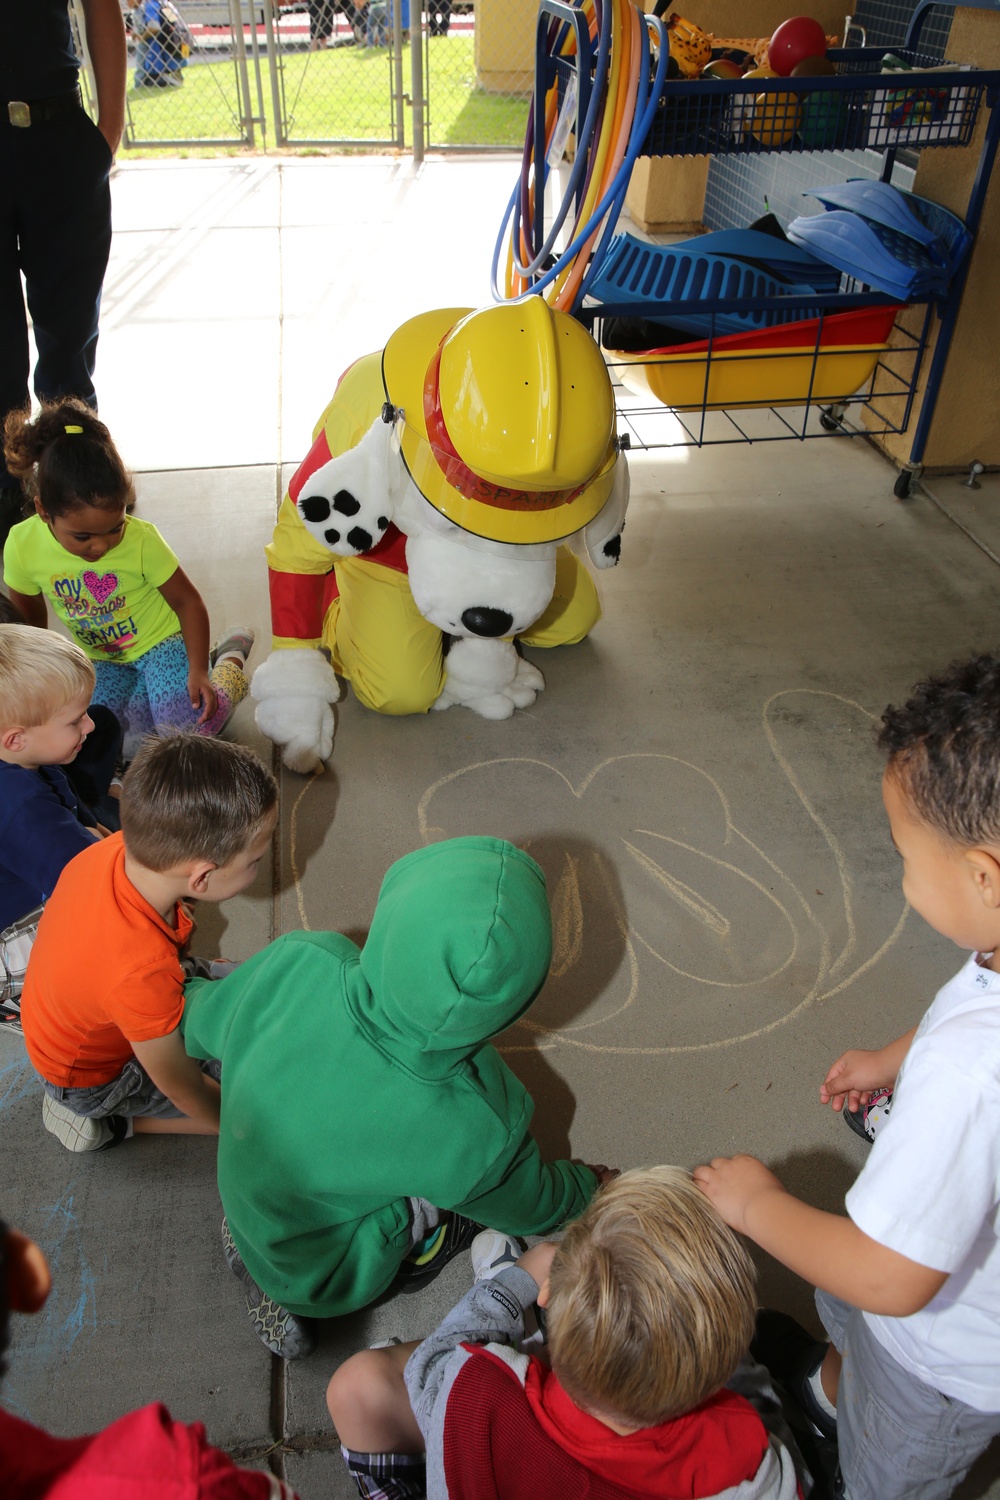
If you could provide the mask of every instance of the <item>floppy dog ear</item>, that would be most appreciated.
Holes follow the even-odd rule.
[[[627,462],[624,453],[620,453],[616,461],[613,488],[604,506],[583,531],[583,541],[591,561],[596,568],[605,569],[616,565],[620,559],[621,541],[630,490],[630,480]]]
[[[390,454],[391,428],[379,416],[355,447],[334,457],[313,472],[304,482],[295,501],[297,511],[309,533],[336,555],[356,556],[369,552],[382,538],[392,519],[393,507],[389,492],[389,463],[399,461]]]

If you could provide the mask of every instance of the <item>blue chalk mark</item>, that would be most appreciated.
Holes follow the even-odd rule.
[[[25,1055],[14,1058],[0,1067],[0,1110],[8,1108],[21,1099],[29,1095],[40,1092],[40,1087],[36,1073]]]

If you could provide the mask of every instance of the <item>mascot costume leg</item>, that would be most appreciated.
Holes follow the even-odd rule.
[[[418,315],[398,328],[381,352],[363,357],[347,370],[314,432],[313,446],[289,485],[267,553],[274,650],[252,679],[259,728],[283,748],[286,766],[308,773],[331,755],[338,672],[350,681],[361,703],[381,713],[406,714],[463,705],[496,720],[530,704],[545,683],[540,672],[517,653],[513,638],[538,647],[583,640],[601,616],[596,587],[572,545],[601,569],[617,563],[628,498],[628,470],[615,435],[613,394],[606,366],[594,341],[575,320],[535,297],[478,310],[444,309]]]

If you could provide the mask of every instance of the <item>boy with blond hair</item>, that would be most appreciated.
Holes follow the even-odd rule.
[[[273,777],[249,748],[189,733],[143,743],[123,780],[122,830],[81,853],[64,869],[40,923],[22,998],[22,1023],[28,1054],[44,1085],[43,1123],[72,1152],[105,1149],[136,1131],[218,1134],[219,1092],[210,1062],[202,1066],[187,1055],[179,1026],[185,1003],[183,961],[193,926],[185,901],[225,901],[249,886],[270,843],[277,817],[277,788]]]
[[[559,1243],[541,1243],[514,1259],[494,1256],[497,1236],[488,1231],[472,1249],[479,1281],[427,1340],[361,1352],[339,1368],[327,1388],[329,1409],[361,1496],[403,1500],[426,1494],[434,1500],[534,1500],[541,1495],[616,1500],[724,1496],[745,1500],[793,1500],[800,1492],[791,1454],[761,1415],[780,1428],[774,1397],[760,1370],[745,1359],[754,1326],[756,1275],[748,1255],[682,1169],[664,1166],[628,1172],[605,1185]],[[550,1363],[520,1350],[532,1304],[544,1309]]]
[[[817,1288],[817,1309],[832,1342],[823,1345],[787,1329],[763,1358],[788,1385],[818,1433],[837,1442],[846,1500],[946,1500],[1000,1427],[1000,812],[1000,659],[983,655],[918,685],[908,703],[884,712],[878,742],[888,756],[882,791],[894,845],[903,860],[902,889],[908,902],[933,928],[970,953],[958,974],[940,990],[918,1026],[878,1050],[851,1049],[833,1063],[819,1091],[834,1110],[862,1108],[876,1088],[895,1085],[891,1115],[877,1131],[870,1156],[846,1200],[848,1218],[820,1211],[792,1197],[762,1163],[749,1156],[716,1159],[693,1174],[726,1221]]]
[[[94,670],[80,648],[57,634],[13,623],[0,625],[0,962],[0,1024],[17,1028],[25,971],[44,903],[51,894],[65,865],[100,836],[93,812],[81,802],[62,769],[75,759],[94,725],[88,711],[94,684]]]

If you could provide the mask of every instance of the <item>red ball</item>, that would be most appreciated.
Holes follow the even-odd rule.
[[[826,53],[826,36],[820,23],[811,17],[798,16],[786,20],[776,30],[769,41],[768,56],[770,65],[779,76],[789,76],[792,70],[799,62],[811,57],[822,56]]]

